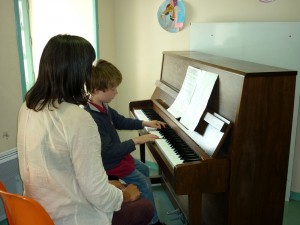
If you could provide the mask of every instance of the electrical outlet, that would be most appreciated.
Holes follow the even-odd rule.
[[[9,139],[9,135],[8,132],[3,132],[2,138],[5,138],[7,141]]]

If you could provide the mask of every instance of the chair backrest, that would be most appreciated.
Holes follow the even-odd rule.
[[[0,195],[3,201],[4,206],[9,225],[54,225],[54,223],[48,214],[42,206],[38,202],[31,198],[24,196],[7,192],[6,188],[0,180]]]

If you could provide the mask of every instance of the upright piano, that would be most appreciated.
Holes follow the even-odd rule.
[[[192,51],[163,52],[162,66],[160,80],[156,82],[155,89],[150,99],[130,102],[129,109],[132,117],[143,119],[158,119],[166,122],[169,136],[164,134],[158,141],[145,144],[158,164],[160,173],[160,180],[170,195],[172,200],[180,209],[188,224],[193,225],[282,225],[283,216],[293,112],[295,85],[297,72],[285,69],[239,60]],[[217,79],[204,112],[194,132],[199,136],[203,136],[203,142],[199,143],[181,123],[166,110],[172,105],[182,86],[189,65],[219,75]],[[214,134],[206,135],[208,127],[214,127],[217,137],[221,133],[221,138],[214,139]],[[145,161],[145,146],[141,144],[141,160]],[[140,135],[153,131],[144,129],[140,131]],[[213,145],[213,151],[207,151],[209,145]],[[221,122],[220,128],[213,124]]]

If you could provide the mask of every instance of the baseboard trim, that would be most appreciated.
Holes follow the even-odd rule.
[[[146,161],[146,164],[149,168],[154,170],[158,170],[158,164],[155,162]]]
[[[300,193],[295,192],[291,192],[290,195],[290,200],[293,200],[300,201]]]
[[[5,215],[1,215],[0,218],[0,223],[5,221],[6,219],[7,221],[7,217]]]

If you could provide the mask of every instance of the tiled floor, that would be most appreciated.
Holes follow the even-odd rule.
[[[286,202],[285,205],[284,214],[284,218],[283,225],[299,225],[300,223],[300,201],[289,201],[291,202]]]
[[[168,225],[183,225],[183,223],[179,217],[178,218],[176,214],[174,215],[168,215],[168,212],[175,210],[175,209],[167,195],[163,189],[161,185],[153,185],[153,191],[155,199],[157,210],[158,208],[159,216],[160,220],[164,222]],[[283,225],[300,225],[300,201],[291,201],[285,203],[284,218]],[[0,221],[0,225],[8,225],[6,220],[5,220],[1,222]],[[152,174],[156,174],[155,170],[150,173]]]
[[[161,186],[162,185],[153,185],[153,191],[156,205],[157,211],[158,209],[159,219],[163,222],[164,222],[168,225],[183,225],[183,223],[179,217],[178,218],[177,214],[172,214],[168,215],[168,213],[173,211],[175,209],[167,195]]]
[[[156,206],[158,209],[160,220],[164,222],[168,225],[183,225],[183,224],[180,219],[175,216],[177,215],[167,215],[167,212],[171,211],[175,209],[172,204],[167,195],[163,190],[163,188],[159,185],[153,185],[153,190],[155,198]],[[284,220],[283,225],[300,225],[300,201],[291,201],[285,203]],[[8,225],[6,221],[1,221],[0,225]]]
[[[183,225],[183,223],[179,219],[174,216],[167,215],[167,212],[170,211],[174,210],[174,208],[171,203],[163,189],[160,185],[155,185],[153,188],[156,203],[159,213],[159,215],[160,219],[168,225]],[[289,201],[291,202],[286,202],[285,205],[284,216],[283,225],[300,225],[300,201]]]
[[[175,210],[175,209],[167,195],[161,186],[162,185],[154,185],[153,188],[154,197],[155,197],[156,206],[158,209],[160,219],[168,225],[184,225],[184,223],[182,223],[180,219],[173,215],[169,215],[166,213]],[[285,202],[284,216],[283,223],[282,225],[300,225],[300,201],[291,201],[289,202]],[[154,169],[150,171],[152,175],[157,173],[155,169]]]

